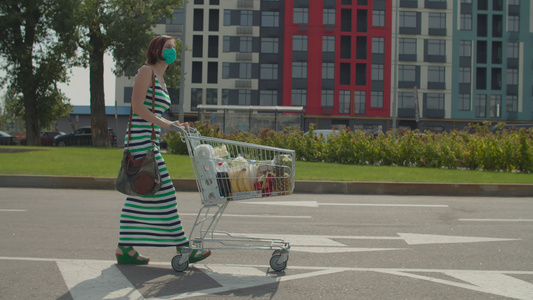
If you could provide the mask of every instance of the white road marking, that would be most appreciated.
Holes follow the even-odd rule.
[[[341,253],[362,252],[385,251],[400,250],[407,250],[404,248],[362,248],[340,247],[310,247],[297,246],[289,248],[291,252],[296,251],[296,252],[317,253]]]
[[[435,208],[448,208],[448,205],[443,205],[409,204],[390,204],[368,203],[320,203],[316,201],[265,201],[255,202],[252,201],[248,202],[244,202],[242,203],[249,204],[270,205],[285,206],[308,207],[312,207],[316,208],[320,206],[354,206],[377,207],[412,207]]]
[[[251,215],[231,214],[224,214],[225,217],[246,217],[251,218],[249,217],[256,218],[279,218],[298,219],[312,219],[312,217],[310,216],[297,216],[277,215]],[[199,214],[197,213],[179,213],[179,215],[188,216],[196,216]]]
[[[445,235],[418,234],[412,233],[398,233],[398,237],[390,236],[344,236],[322,235],[304,235],[278,234],[234,233],[231,233],[232,236],[239,237],[261,238],[270,239],[282,239],[291,244],[291,246],[311,246],[334,247],[347,246],[335,240],[340,240],[344,239],[353,240],[402,240],[409,245],[437,244],[460,243],[491,242],[512,241],[522,240],[520,239],[501,238],[479,237],[451,236]]]
[[[195,291],[166,296],[152,299],[182,299],[246,288],[277,282],[309,278],[324,275],[345,272],[373,272],[387,274],[432,282],[483,293],[523,300],[532,299],[533,291],[533,284],[515,277],[517,275],[533,276],[533,271],[477,270],[423,269],[391,268],[362,268],[340,267],[306,266],[287,266],[291,270],[298,270],[295,275],[288,275],[281,273],[266,273],[260,269],[268,269],[267,265],[208,264],[195,264],[194,268],[209,276],[219,283],[221,287],[201,289]],[[116,267],[114,261],[80,260],[73,260],[46,258],[0,257],[0,260],[49,261],[56,261],[60,271],[74,299],[144,299],[141,293],[135,289],[132,283]],[[442,276],[430,277],[437,273],[453,277],[461,280],[461,282],[442,279]],[[150,262],[151,265],[160,265],[167,266],[172,273],[169,262]],[[193,272],[190,269],[184,272]]]
[[[524,219],[518,218],[520,219],[458,219],[459,221],[472,222],[533,222],[533,219]]]
[[[434,244],[464,243],[485,242],[513,241],[522,240],[520,239],[494,238],[482,237],[474,237],[456,236],[438,235],[422,234],[400,233],[397,234],[403,239],[404,239],[407,244],[411,245]]]
[[[116,262],[106,261],[63,260],[56,262],[60,271],[71,294],[73,299],[142,299],[142,295],[116,266]]]
[[[25,212],[28,210],[22,209],[0,209],[0,212]]]

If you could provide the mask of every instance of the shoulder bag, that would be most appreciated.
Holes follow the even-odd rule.
[[[129,143],[131,139],[132,121],[132,116],[133,106],[130,110],[128,137],[127,144],[124,151],[120,169],[116,181],[116,190],[124,194],[134,196],[150,196],[156,194],[160,189],[162,184],[158,166],[155,155],[155,142],[156,138],[154,126],[152,122],[152,132],[151,136],[152,146],[143,157],[135,160],[129,149]],[[155,113],[155,76],[152,69],[152,113]]]

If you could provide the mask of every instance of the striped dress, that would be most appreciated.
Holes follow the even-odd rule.
[[[181,221],[178,213],[174,186],[171,180],[164,160],[159,151],[159,142],[161,127],[155,126],[157,140],[155,153],[163,183],[160,191],[155,196],[128,196],[123,207],[120,218],[119,245],[126,246],[179,246],[188,244],[188,240],[183,230]],[[151,134],[151,124],[136,114],[133,114],[131,140],[129,146],[130,152],[137,158],[143,156],[152,145],[150,140]],[[155,115],[159,117],[163,115],[170,105],[170,99],[168,94],[161,86],[156,77]],[[144,104],[151,112],[152,106],[152,87],[150,86],[147,92]],[[126,132],[126,142],[128,137],[128,132]]]

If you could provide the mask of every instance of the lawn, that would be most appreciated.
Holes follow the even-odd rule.
[[[56,175],[67,176],[115,177],[118,172],[122,155],[122,149],[79,147],[67,147],[63,148],[49,147],[18,147],[0,146],[0,174]],[[495,172],[419,168],[384,166],[366,166],[329,163],[301,162],[299,160],[296,164],[296,180],[352,181],[403,182],[433,182],[456,183],[516,183],[529,184],[533,183],[533,174],[526,174]],[[177,155],[163,154],[172,178],[195,178],[189,157],[185,155]]]

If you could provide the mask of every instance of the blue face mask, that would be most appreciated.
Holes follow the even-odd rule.
[[[171,64],[176,60],[177,54],[175,49],[173,48],[169,48],[171,49],[165,49],[164,48],[162,57],[165,62],[166,63],[170,65]]]

